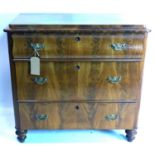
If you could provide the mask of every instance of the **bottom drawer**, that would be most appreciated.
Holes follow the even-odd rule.
[[[120,104],[114,103],[76,103],[23,103],[19,103],[19,109],[20,121],[21,129],[76,129],[131,129],[136,127],[138,108],[139,107],[137,103],[124,103]]]

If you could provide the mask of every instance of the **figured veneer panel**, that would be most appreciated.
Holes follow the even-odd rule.
[[[21,128],[24,129],[28,128],[31,129],[87,129],[121,129],[125,128],[130,129],[135,128],[137,119],[137,116],[136,111],[138,107],[137,103],[130,104],[132,103],[120,104],[122,103],[100,104],[96,103],[92,104],[88,103],[24,103],[19,105],[20,113],[20,118]],[[116,116],[113,118],[107,118],[112,115]],[[42,118],[38,119],[39,116],[42,116]],[[43,116],[47,116],[44,119]]]
[[[144,25],[118,25],[122,22],[119,17],[112,17],[103,15],[91,14],[21,14],[4,30],[8,36],[8,42],[12,84],[14,109],[15,115],[15,125],[17,137],[20,142],[24,141],[26,137],[26,131],[30,129],[125,129],[127,140],[131,141],[135,138],[140,101],[142,74],[146,45],[147,33],[149,32]],[[34,76],[30,75],[30,59],[33,55],[40,57],[41,63],[41,72],[40,76]],[[110,20],[114,21],[109,23]],[[113,25],[108,24],[113,23]]]
[[[121,101],[121,102],[125,101],[127,102],[132,101],[134,102],[140,99],[141,78],[143,62],[41,62],[41,76],[47,78],[47,83],[43,84],[44,85],[39,85],[34,82],[34,76],[30,75],[29,69],[30,65],[29,62],[15,62],[16,70],[17,92],[18,101],[20,102],[28,100],[33,101],[54,101],[58,102],[65,101],[110,101],[110,102]],[[120,81],[114,83],[108,80],[111,76],[113,78],[120,77]]]
[[[33,51],[31,47],[30,46],[31,43],[35,44],[38,43],[44,45],[44,48],[39,52],[42,59],[43,58],[49,58],[55,56],[91,56],[89,55],[96,56],[100,56],[109,58],[139,58],[144,57],[144,52],[145,46],[144,42],[145,36],[144,34],[136,34],[132,33],[128,34],[122,32],[122,33],[117,35],[113,34],[98,34],[100,35],[94,34],[47,34],[16,34],[12,35],[13,45],[13,57],[16,58],[20,58],[24,57],[27,58],[32,56],[33,55]],[[117,50],[116,50],[112,48],[112,44],[117,44],[124,45],[124,44],[128,47]]]

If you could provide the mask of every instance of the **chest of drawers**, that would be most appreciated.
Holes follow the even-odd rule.
[[[60,22],[65,15],[20,15],[6,30],[8,37],[9,52],[14,106],[16,129],[16,133],[20,142],[24,141],[26,137],[26,131],[29,129],[125,129],[127,140],[132,141],[135,137],[139,110],[143,68],[145,51],[146,47],[147,31],[143,25],[106,25],[102,24],[103,18],[100,23],[95,24],[91,16],[86,16],[92,24],[87,24],[84,20],[80,23],[67,24]],[[40,65],[35,65],[34,69],[41,71],[36,75],[31,74],[31,64],[30,62],[32,57],[40,61]],[[56,17],[59,22],[51,23]],[[68,15],[69,20],[73,16]],[[39,22],[36,19],[40,17]]]

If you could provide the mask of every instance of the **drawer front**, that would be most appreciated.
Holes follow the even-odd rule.
[[[75,100],[82,101],[108,101],[112,102],[117,101],[134,101],[140,98],[141,74],[142,70],[143,62],[41,62],[41,78],[30,75],[30,69],[29,62],[15,62],[16,72],[17,93],[18,101],[32,100],[33,101],[77,101]]]
[[[95,104],[81,103],[74,103],[76,104],[68,103],[21,103],[20,105],[19,103],[20,119],[21,129],[104,129],[125,129],[123,128],[130,129],[135,128],[137,119],[138,105],[137,103],[129,104],[131,103],[121,104],[112,103],[110,104],[101,104],[93,103]]]
[[[121,34],[113,34],[115,35],[109,34],[98,35],[96,34],[69,34],[71,35],[66,34],[62,35],[62,34],[58,35],[50,34],[31,34],[23,35],[15,34],[12,36],[13,40],[13,54],[14,58],[23,57],[29,57],[33,55],[36,47],[41,58],[49,58],[55,56],[90,56],[88,55],[96,56],[115,57],[123,58],[130,57],[128,58],[137,57],[142,57],[144,54],[144,39],[145,35],[143,34],[127,34],[123,33]]]

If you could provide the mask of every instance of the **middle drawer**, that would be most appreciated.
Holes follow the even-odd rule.
[[[142,68],[143,62],[49,62],[47,61],[41,62],[41,76],[34,76],[30,75],[30,65],[28,61],[19,62],[15,62],[16,72],[17,93],[17,97],[18,101],[28,100],[37,101],[78,101],[108,101],[112,102],[117,101],[134,101],[140,98],[139,93],[140,95],[141,77]]]

